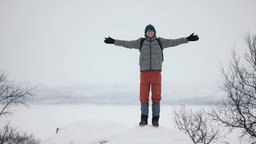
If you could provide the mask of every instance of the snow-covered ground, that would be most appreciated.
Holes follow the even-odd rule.
[[[21,129],[29,133],[33,133],[37,137],[43,140],[46,139],[55,134],[56,128],[60,128],[65,127],[71,124],[71,123],[75,123],[79,121],[90,120],[98,120],[109,121],[123,124],[129,128],[132,128],[138,125],[140,118],[140,109],[139,105],[32,105],[28,107],[22,106],[15,110],[15,114],[11,117],[13,126],[14,124],[19,129]],[[172,111],[172,106],[168,105],[162,105],[160,123],[161,126],[169,127],[173,127],[174,123],[173,124]]]
[[[29,107],[20,107],[15,110],[15,115],[11,117],[11,124],[15,126],[20,130],[22,130],[28,133],[33,133],[35,137],[39,138],[45,144],[105,144],[103,143],[110,144],[154,144],[158,143],[165,144],[172,142],[172,144],[192,144],[188,136],[179,131],[174,124],[173,115],[173,108],[177,106],[166,105],[162,105],[161,110],[160,127],[156,128],[149,125],[145,127],[139,127],[138,123],[140,119],[140,109],[139,105],[33,105]],[[227,137],[230,144],[234,144],[237,143],[237,133],[234,134]],[[189,106],[190,108],[195,109],[201,108],[198,106]],[[56,134],[56,129],[59,128],[58,134]]]
[[[141,127],[137,126],[133,128],[127,128],[122,125],[115,122],[104,121],[94,120],[89,120],[85,121],[82,121],[72,124],[67,127],[62,128],[57,134],[44,141],[43,144],[71,144],[69,143],[78,144],[105,144],[103,143],[110,144],[157,144],[169,144],[170,142],[177,143],[184,143],[188,144],[191,143],[187,137],[182,133],[174,129],[165,127],[160,127],[156,128],[152,126],[148,125],[149,126]]]
[[[80,144],[93,143],[98,144],[103,143],[109,141],[111,136],[119,134],[127,128],[123,125],[115,122],[106,121],[92,120],[87,120],[85,121],[81,121],[73,123],[66,127],[60,128],[57,134],[56,134],[52,136],[48,139],[43,142],[43,144],[71,144],[69,143]]]

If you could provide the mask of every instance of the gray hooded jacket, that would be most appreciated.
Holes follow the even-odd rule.
[[[162,61],[163,63],[162,51],[156,39],[158,37],[151,38],[151,39],[146,37],[141,48],[140,54],[140,58],[139,62],[140,68],[141,71],[148,70],[162,70]],[[188,41],[186,38],[172,39],[167,39],[159,37],[160,40],[162,45],[163,50],[166,48],[176,46],[185,43],[189,42]],[[114,45],[118,46],[122,46],[126,48],[133,49],[140,49],[140,43],[142,38],[140,38],[136,40],[127,41],[123,40],[119,40],[115,39]]]

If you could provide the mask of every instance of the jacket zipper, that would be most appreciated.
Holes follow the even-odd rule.
[[[152,65],[151,57],[152,59],[151,52],[151,39],[150,41],[150,71],[152,68],[151,64]]]

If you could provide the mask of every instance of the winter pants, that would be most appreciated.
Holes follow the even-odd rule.
[[[161,97],[161,71],[159,70],[149,71],[149,70],[147,71],[141,71],[140,80],[140,102],[143,103],[148,103],[149,101],[149,93],[151,89],[152,96],[151,96],[153,104],[154,103],[160,103]]]
[[[153,103],[152,106],[152,115],[153,117],[158,116],[160,116],[160,103]],[[148,116],[149,112],[149,104],[147,103],[141,103],[141,114],[147,116]]]

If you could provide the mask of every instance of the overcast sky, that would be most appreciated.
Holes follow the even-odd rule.
[[[164,50],[163,77],[163,82],[179,83],[187,85],[210,84],[216,84],[221,77],[219,67],[221,62],[227,61],[231,54],[229,51],[235,47],[238,49],[245,46],[242,37],[247,32],[256,33],[256,21],[255,17],[256,11],[256,0],[153,0],[34,0],[0,0],[0,70],[5,71],[10,79],[14,81],[46,86],[51,87],[76,86],[98,85],[129,84],[139,83],[139,51],[126,49],[112,45],[108,45],[103,42],[104,37],[110,36],[117,39],[126,40],[133,40],[144,36],[144,29],[146,25],[151,24],[155,26],[157,32],[157,36],[171,39],[185,37],[194,32],[199,35],[200,40],[196,42],[191,42]]]

